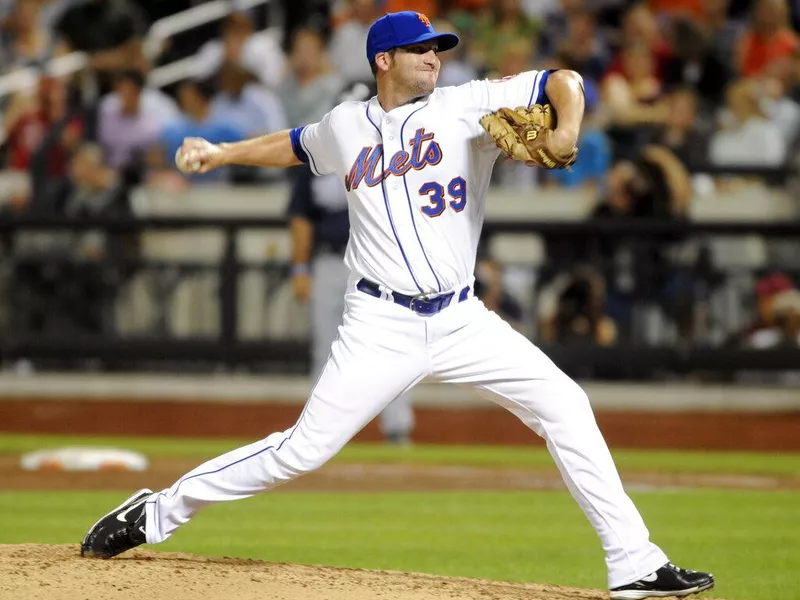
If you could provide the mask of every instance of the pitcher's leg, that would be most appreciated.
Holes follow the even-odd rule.
[[[319,255],[314,258],[311,307],[312,311],[312,365],[311,372],[312,378],[316,379],[321,371],[330,352],[330,348],[337,335],[339,326],[342,322],[345,296],[349,271],[340,256],[328,253]],[[414,426],[414,418],[410,392],[401,395],[390,403],[379,415],[380,428],[387,441],[397,443],[407,441]]]
[[[332,457],[367,423],[371,420],[393,399],[410,388],[428,373],[424,349],[424,331],[415,339],[413,329],[398,321],[387,322],[386,317],[379,314],[372,318],[362,310],[359,316],[348,315],[331,350],[331,355],[297,423],[287,431],[273,434],[263,440],[225,454],[198,467],[171,486],[148,499],[146,506],[146,537],[148,543],[157,543],[166,539],[200,509],[215,502],[247,498],[259,492],[268,490],[319,467]],[[380,331],[380,341],[374,336]]]
[[[606,554],[609,586],[614,587],[634,581],[658,569],[668,560],[665,554],[649,540],[649,533],[638,511],[624,490],[610,452],[597,426],[588,398],[581,388],[561,371],[532,343],[475,300],[469,300],[468,325],[441,339],[436,347],[433,376],[444,381],[473,385],[489,393],[493,400],[513,413],[544,439],[569,490],[599,535]]]

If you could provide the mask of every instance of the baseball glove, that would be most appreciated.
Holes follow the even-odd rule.
[[[550,104],[535,104],[528,108],[522,106],[515,109],[502,108],[481,118],[480,124],[493,139],[499,148],[511,159],[525,162],[530,166],[538,166],[545,169],[563,169],[573,164],[577,157],[577,148],[573,148],[572,152],[566,156],[558,156],[550,148],[550,141],[555,125],[555,116]]]

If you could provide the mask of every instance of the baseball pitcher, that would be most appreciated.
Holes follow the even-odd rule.
[[[371,26],[365,51],[377,81],[377,95],[366,102],[343,101],[316,123],[238,143],[214,145],[202,139],[186,139],[175,157],[181,171],[200,174],[230,164],[282,167],[307,163],[316,175],[336,174],[347,192],[350,232],[344,261],[350,271],[343,320],[323,370],[294,426],[207,462],[161,491],[140,490],[96,523],[82,540],[82,555],[108,558],[141,544],[163,542],[208,504],[251,497],[323,465],[388,404],[424,378],[470,386],[511,412],[543,438],[569,490],[599,536],[605,553],[611,599],[622,600],[688,595],[714,587],[713,575],[679,568],[649,538],[649,531],[623,487],[584,391],[553,364],[537,347],[488,309],[473,294],[475,262],[491,171],[499,153],[544,169],[565,168],[577,159],[576,143],[584,108],[581,76],[571,71],[531,71],[497,81],[476,81],[457,87],[435,88],[441,62],[437,55],[458,45],[457,35],[436,32],[425,15],[409,11],[386,14]]]

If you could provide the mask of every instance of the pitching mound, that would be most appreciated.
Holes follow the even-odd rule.
[[[527,584],[519,584],[405,573],[304,566],[237,559],[218,559],[172,553],[136,551],[108,561],[80,558],[76,545],[0,545],[0,599],[34,599],[82,600],[100,598],[107,600],[146,598],[150,600],[265,600],[441,600],[445,599],[530,600],[608,600],[607,592]]]

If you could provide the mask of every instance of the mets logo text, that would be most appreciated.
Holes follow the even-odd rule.
[[[409,141],[410,151],[401,150],[397,152],[389,159],[384,162],[383,153],[383,144],[365,147],[360,152],[344,180],[347,191],[355,190],[363,180],[369,188],[378,185],[391,175],[402,176],[412,169],[421,171],[425,166],[438,164],[442,158],[442,151],[440,145],[435,142],[433,133],[425,133],[424,128],[419,128]],[[429,143],[423,148],[425,142]],[[388,162],[388,168],[384,167]]]
[[[429,19],[426,15],[423,14],[418,12],[417,16],[422,23],[427,27],[429,28],[431,27],[431,23]]]

